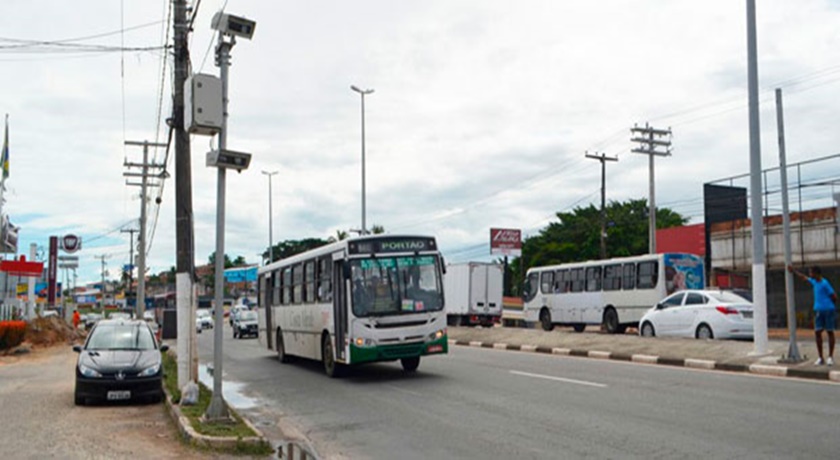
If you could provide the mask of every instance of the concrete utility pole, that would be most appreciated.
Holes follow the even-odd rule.
[[[792,256],[790,224],[786,155],[784,135],[784,127],[782,97],[782,90],[778,88],[775,90],[776,102],[777,124],[779,151],[782,198],[783,214],[783,235],[785,264],[786,268],[792,264]],[[789,350],[786,360],[796,362],[802,361],[796,340],[796,323],[793,274],[785,268],[785,285],[787,318],[789,333]]]
[[[373,93],[375,89],[369,89],[363,90],[351,84],[351,90],[360,94],[361,96],[361,176],[362,182],[361,186],[362,190],[362,218],[361,225],[362,235],[367,234],[366,221],[366,177],[365,142],[365,96]]]
[[[631,150],[635,153],[645,154],[649,156],[649,254],[656,254],[656,219],[655,186],[654,156],[671,156],[671,138],[672,134],[670,128],[667,130],[656,129],[651,127],[646,123],[644,129],[637,126],[631,129],[631,133],[640,136],[631,138],[631,141],[639,143],[639,147]],[[669,138],[666,140],[660,140],[660,138],[666,136]],[[664,151],[657,149],[664,146]]]
[[[749,127],[750,151],[750,165],[751,231],[753,247],[752,258],[752,273],[754,317],[754,354],[767,354],[768,346],[766,286],[765,251],[763,242],[764,238],[764,230],[762,210],[762,182],[759,109],[756,20],[755,0],[747,0],[748,85]]]
[[[592,159],[599,160],[601,164],[601,212],[600,259],[607,259],[606,246],[606,222],[605,199],[605,194],[606,186],[605,182],[606,172],[606,161],[618,161],[618,157],[608,157],[603,153],[593,155],[586,153],[584,157]]]
[[[272,232],[273,228],[272,215],[273,211],[272,204],[272,177],[278,173],[277,171],[267,172],[269,171],[261,171],[264,175],[268,176],[269,194],[269,249],[269,258],[268,265],[274,261],[273,252],[273,237]]]
[[[127,293],[130,293],[133,283],[134,256],[134,233],[137,233],[139,230],[132,228],[130,229],[121,229],[120,232],[123,233],[130,233],[130,258],[128,276],[128,284]]]
[[[100,307],[104,319],[105,297],[105,281],[106,265],[105,261],[111,256],[103,253],[103,255],[94,256],[94,258],[99,259],[101,263],[101,305]]]
[[[125,145],[143,146],[143,163],[135,163],[125,162],[124,166],[130,169],[136,167],[141,169],[141,173],[127,172],[122,174],[127,177],[141,177],[141,183],[133,183],[126,180],[126,185],[141,187],[141,205],[140,226],[138,238],[138,287],[136,299],[136,318],[142,318],[145,308],[145,285],[146,253],[146,241],[147,233],[146,229],[147,213],[147,187],[152,186],[160,186],[160,183],[147,181],[150,177],[164,179],[168,176],[165,170],[165,164],[150,163],[148,157],[149,146],[166,148],[167,144],[144,141],[125,141]],[[150,173],[149,169],[160,170],[160,172]]]

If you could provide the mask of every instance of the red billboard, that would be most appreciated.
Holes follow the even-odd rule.
[[[521,230],[517,229],[510,229],[490,228],[490,240],[491,254],[501,254],[507,256],[521,256],[522,241],[521,240]]]

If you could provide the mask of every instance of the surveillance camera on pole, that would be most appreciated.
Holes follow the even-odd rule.
[[[248,168],[251,160],[252,154],[248,153],[229,150],[213,150],[208,152],[206,158],[206,166],[231,169],[236,169],[239,173]]]
[[[221,12],[217,12],[212,19],[211,23],[211,27],[223,34],[234,37],[240,37],[251,40],[256,25],[255,21]]]

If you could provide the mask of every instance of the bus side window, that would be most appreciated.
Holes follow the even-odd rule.
[[[280,271],[278,270],[268,275],[271,277],[271,281],[268,286],[271,291],[267,293],[266,297],[272,299],[270,302],[271,306],[280,305],[282,300],[281,284],[281,280]]]
[[[539,272],[530,272],[525,282],[523,291],[524,293],[523,300],[527,302],[533,299],[536,295],[538,291],[539,285]]]
[[[569,288],[568,277],[568,270],[558,270],[555,274],[554,293],[563,293],[568,292]]]
[[[305,282],[304,298],[303,301],[307,303],[311,303],[315,302],[315,287],[316,283],[315,276],[315,261],[307,261],[304,266]]]
[[[627,263],[623,265],[622,276],[622,286],[624,290],[630,290],[635,289],[636,285],[636,265],[633,263]]]
[[[601,273],[602,269],[599,265],[598,267],[588,267],[586,270],[586,290],[592,292],[601,290]]]
[[[585,285],[584,274],[584,268],[578,268],[576,269],[570,269],[570,276],[571,280],[570,282],[571,292],[579,292],[583,291]]]
[[[292,302],[292,278],[291,267],[287,267],[282,269],[282,288],[283,292],[282,303],[284,305],[290,305]]]
[[[613,265],[609,265],[604,267],[604,282],[603,289],[606,291],[619,290],[621,289],[622,273],[622,266],[617,264]]]
[[[318,300],[321,302],[328,302],[332,301],[332,291],[331,278],[332,274],[330,268],[330,258],[326,256],[318,260]]]
[[[657,285],[658,279],[658,263],[655,261],[649,261],[647,262],[640,262],[638,265],[638,282],[637,287],[640,289],[652,289]]]
[[[545,294],[553,293],[552,288],[554,281],[554,271],[546,271],[541,274],[541,292]]]

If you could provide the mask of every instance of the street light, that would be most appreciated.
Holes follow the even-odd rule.
[[[361,153],[362,201],[362,212],[361,229],[364,235],[367,233],[366,224],[366,207],[365,184],[365,104],[365,96],[373,93],[375,89],[370,89],[362,90],[354,85],[351,85],[351,89],[361,95],[361,147],[362,145]]]
[[[261,171],[264,175],[268,176],[269,192],[268,200],[269,204],[269,264],[274,261],[273,254],[273,240],[272,231],[273,227],[272,220],[272,182],[271,177],[279,172],[275,171],[269,172],[267,171]]]

